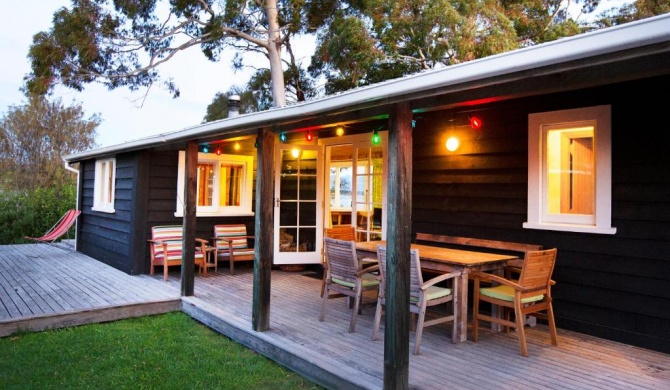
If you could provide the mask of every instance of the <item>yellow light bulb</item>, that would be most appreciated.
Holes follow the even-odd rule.
[[[446,147],[448,151],[452,152],[458,149],[460,143],[458,139],[455,137],[450,137],[446,142]]]

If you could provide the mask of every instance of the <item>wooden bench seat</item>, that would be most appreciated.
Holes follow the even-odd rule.
[[[174,266],[181,265],[183,258],[183,225],[165,225],[151,227],[152,239],[148,240],[150,246],[151,264],[150,275],[154,275],[154,267],[163,265],[164,281],[168,281],[168,266]],[[204,266],[206,271],[206,254],[207,240],[196,238],[194,244],[196,248],[194,263],[199,267],[201,273]]]

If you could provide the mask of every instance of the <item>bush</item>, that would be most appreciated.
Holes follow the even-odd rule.
[[[31,192],[11,191],[0,192],[0,245],[15,244],[33,242],[22,238],[26,236],[39,237],[54,226],[57,221],[64,215],[67,210],[75,208],[76,194],[76,184],[66,184],[59,188],[37,188]]]

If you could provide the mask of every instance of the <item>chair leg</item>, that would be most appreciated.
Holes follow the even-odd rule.
[[[324,292],[326,284],[326,279],[327,273],[325,267],[323,270],[322,280],[321,291],[321,295],[319,296],[323,297]]]
[[[520,354],[525,357],[529,356],[528,355],[524,324],[525,326],[525,317],[522,313],[522,303],[519,301],[515,301],[515,316],[517,335],[519,341],[520,347]]]
[[[355,329],[356,322],[358,315],[361,299],[362,292],[360,288],[358,290],[355,297],[353,310],[352,311],[352,315],[348,332],[353,333]]]
[[[233,275],[234,273],[234,261],[232,255],[232,253],[229,259],[230,263],[229,265],[230,269],[230,274]]]
[[[375,341],[379,339],[379,331],[381,318],[382,310],[382,304],[380,300],[378,300],[375,313],[375,316],[373,328],[372,340]]]
[[[472,338],[474,342],[477,342],[478,336],[478,332],[479,324],[478,326],[479,318],[478,320],[479,312],[479,303],[480,305],[479,296],[479,282],[476,278],[474,288],[473,306],[472,325]],[[456,323],[454,323],[454,328],[456,328]],[[459,314],[463,316],[463,313]]]
[[[557,334],[557,330],[555,325],[553,309],[552,304],[550,303],[547,310],[547,319],[549,326],[552,345],[556,346],[558,345]]]
[[[168,280],[168,266],[166,261],[165,260],[163,265],[164,273],[164,281],[167,282]]]
[[[323,322],[325,320],[326,306],[328,298],[329,291],[329,287],[327,283],[326,282],[324,294],[322,296],[322,305],[319,317],[319,321]]]
[[[426,312],[426,302],[424,302],[420,309],[418,316],[418,321],[416,327],[416,329],[414,355],[419,355],[420,351],[420,347],[424,325]]]

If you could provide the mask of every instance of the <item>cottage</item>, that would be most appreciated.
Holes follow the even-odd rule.
[[[359,240],[384,240],[406,256],[388,260],[391,267],[409,260],[409,245],[417,232],[530,243],[558,249],[554,303],[557,327],[670,353],[670,296],[666,287],[670,281],[670,154],[666,151],[667,128],[659,114],[665,112],[670,81],[670,14],[648,19],[422,73],[278,109],[239,116],[64,157],[67,164],[79,166],[77,250],[131,274],[149,273],[150,259],[147,241],[152,226],[185,223],[186,236],[210,237],[214,224],[243,223],[256,238],[257,287],[254,297],[254,329],[266,330],[269,313],[269,271],[276,264],[320,264],[324,227],[340,223],[355,225]],[[193,276],[185,267],[182,293],[192,293]],[[408,347],[401,341],[394,347],[402,356]],[[408,329],[398,316],[398,333]]]

